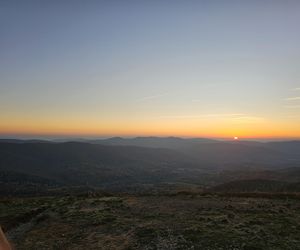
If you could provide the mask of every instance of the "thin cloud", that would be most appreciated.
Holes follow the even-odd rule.
[[[259,123],[264,121],[265,119],[266,118],[255,116],[241,116],[243,117],[238,117],[232,118],[238,122],[245,123]]]
[[[300,108],[300,105],[288,105],[283,107],[288,108],[295,109]]]
[[[300,97],[290,97],[288,98],[284,99],[288,101],[300,100]]]
[[[291,89],[291,90],[296,91],[300,91],[300,87],[295,88]]]
[[[300,116],[298,115],[290,115],[285,117],[288,119],[300,119]]]
[[[210,114],[204,115],[207,117],[236,117],[243,116],[246,114],[240,113],[231,113],[227,114]]]
[[[160,118],[169,119],[207,119],[212,118],[210,119],[216,118],[220,118],[228,120],[231,120],[232,122],[239,123],[261,123],[265,121],[265,118],[257,116],[253,116],[241,113],[229,113],[227,114],[213,114],[193,115],[184,115],[164,116],[160,116]]]
[[[194,115],[169,115],[171,116],[165,115],[167,116],[159,116],[159,118],[174,119],[194,119],[201,118],[204,116]]]
[[[227,114],[212,114],[194,115],[176,115],[164,116],[160,116],[160,118],[175,119],[195,119],[202,118],[219,117],[229,117],[233,118],[245,116],[245,114],[239,113],[231,113]]]
[[[169,93],[162,93],[164,94],[160,94],[148,96],[143,97],[137,100],[139,102],[145,101],[149,100],[158,99],[165,96],[169,95]]]

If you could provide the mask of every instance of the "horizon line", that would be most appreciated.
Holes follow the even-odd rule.
[[[114,138],[130,139],[141,138],[169,138],[192,139],[206,139],[211,140],[230,141],[234,141],[234,137],[227,136],[223,137],[213,136],[196,136],[164,135],[166,136],[158,135],[125,135],[127,136],[121,135],[91,135],[92,136],[82,135],[32,135],[28,134],[20,135],[6,135],[0,134],[0,140],[43,140],[47,141],[64,140],[102,140]],[[259,137],[246,137],[240,136],[238,141],[291,141],[296,140],[296,141],[300,140],[300,137],[291,137],[277,136],[269,137],[271,136]]]

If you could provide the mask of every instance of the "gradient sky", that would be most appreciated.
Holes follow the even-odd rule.
[[[226,1],[222,0],[192,1],[161,0],[137,1],[1,1],[0,6],[0,136],[106,136],[167,135],[201,137],[284,138],[300,138],[300,1],[272,0]]]

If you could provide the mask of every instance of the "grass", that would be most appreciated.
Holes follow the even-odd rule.
[[[250,250],[261,249],[265,250],[294,249],[300,249],[300,202],[296,199],[285,199],[279,198],[220,196],[214,195],[179,194],[175,195],[156,195],[138,196],[128,195],[92,197],[88,195],[78,197],[74,196],[41,198],[19,198],[0,200],[0,217],[3,227],[11,238],[17,249],[140,249],[203,249]],[[25,215],[26,219],[20,220]]]

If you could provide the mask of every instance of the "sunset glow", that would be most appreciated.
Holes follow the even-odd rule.
[[[299,2],[291,4],[278,3],[270,5],[266,2],[251,1],[244,3],[213,4],[201,1],[188,4],[144,3],[137,4],[121,2],[117,5],[104,1],[82,6],[79,2],[73,5],[71,10],[66,4],[40,5],[29,4],[22,6],[4,4],[0,15],[9,28],[2,28],[0,67],[0,137],[27,136],[51,136],[55,137],[74,136],[87,137],[128,136],[179,136],[186,137],[235,138],[236,134],[243,138],[262,138],[277,139],[300,138],[300,75],[299,65],[300,33],[296,32],[300,23]]]

